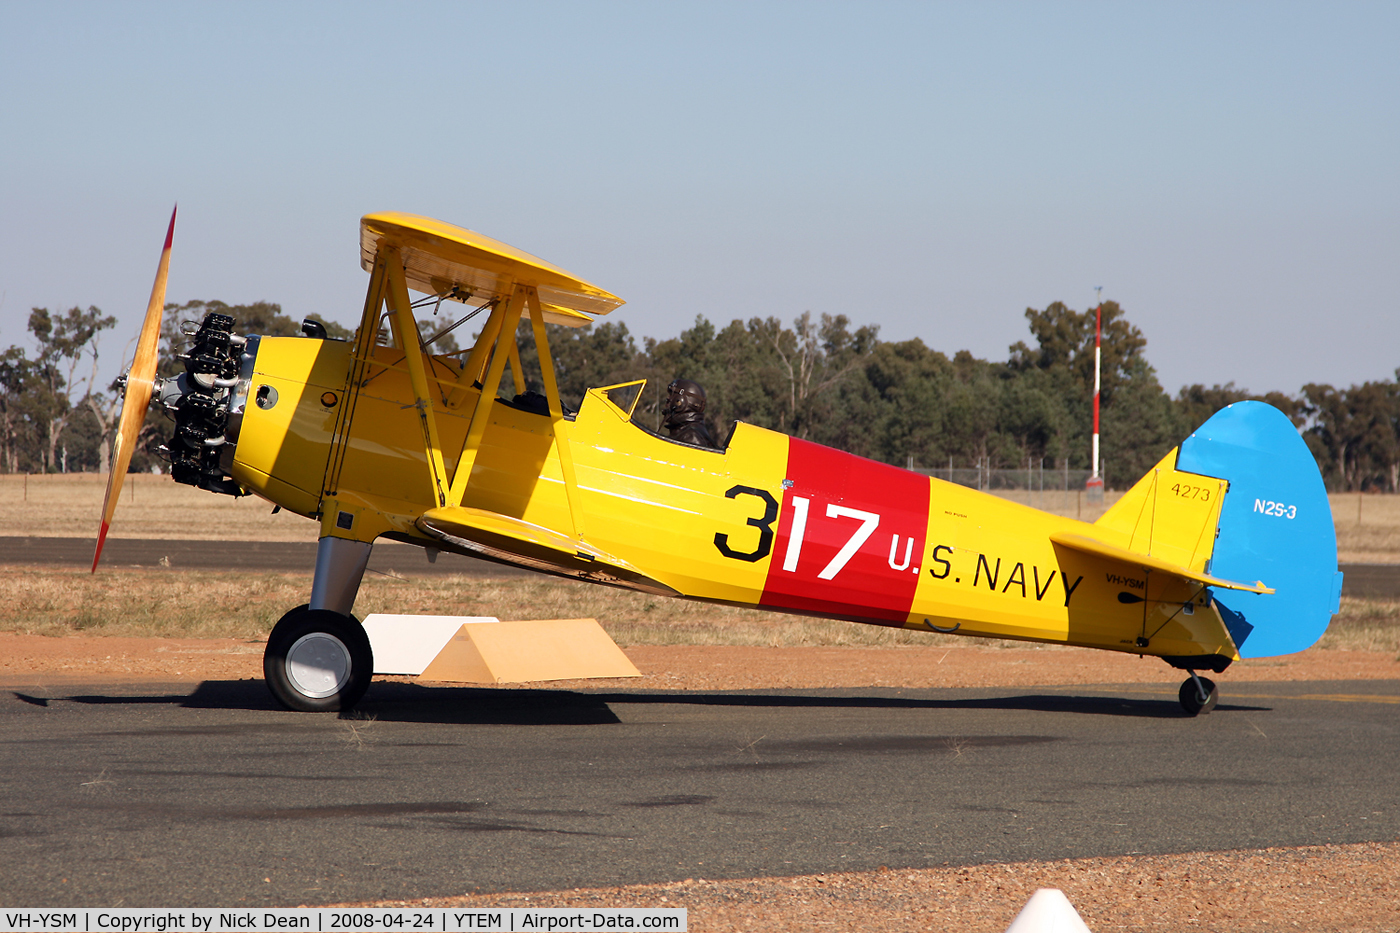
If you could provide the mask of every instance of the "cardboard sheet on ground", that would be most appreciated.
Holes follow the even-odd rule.
[[[594,619],[543,620],[502,622],[493,617],[471,617],[371,614],[363,623],[372,647],[376,674],[410,675],[437,681],[498,684],[558,680],[641,676],[639,671]]]

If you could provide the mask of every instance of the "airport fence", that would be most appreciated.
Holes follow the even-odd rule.
[[[1024,469],[991,468],[983,466],[965,467],[919,467],[910,463],[907,468],[918,473],[1003,497],[1049,512],[1087,520],[1097,518],[1106,506],[1116,500],[1117,494],[1086,495],[1086,484],[1092,474],[1090,470],[1046,467],[1042,465],[1031,465]],[[1108,487],[1107,473],[1102,467],[1099,474],[1104,480],[1104,489]]]
[[[1032,492],[1041,491],[1072,491],[1085,489],[1092,471],[1048,468],[1042,465],[1019,469],[979,467],[916,467],[911,464],[908,468],[915,472],[978,490],[991,492],[1017,490]],[[1101,468],[1100,473],[1106,489],[1109,485],[1106,469]]]

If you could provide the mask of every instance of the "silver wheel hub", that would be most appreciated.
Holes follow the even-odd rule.
[[[298,639],[291,647],[286,656],[286,673],[291,684],[303,695],[317,699],[329,697],[340,691],[350,680],[352,663],[349,650],[341,640],[329,633],[313,632]]]

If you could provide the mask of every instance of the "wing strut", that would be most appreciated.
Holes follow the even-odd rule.
[[[584,532],[582,511],[578,499],[577,482],[568,435],[568,422],[563,418],[562,405],[548,342],[543,311],[537,289],[531,286],[526,292],[530,310],[532,328],[536,344],[551,417],[552,431],[557,448],[576,539],[582,540]]]
[[[455,506],[461,504],[488,421],[491,407],[495,400],[506,362],[511,356],[504,344],[507,340],[513,343],[524,303],[524,287],[517,284],[512,291],[505,305],[492,314],[492,322],[500,318],[489,365],[452,480],[448,501]],[[476,346],[480,349],[486,341],[484,333]],[[467,366],[478,358],[475,348]]]
[[[473,383],[482,384],[489,354],[497,340],[509,301],[498,303],[493,307],[483,328],[475,343],[462,372],[462,381],[469,385]]]
[[[350,372],[343,394],[343,402],[339,407],[331,443],[322,495],[323,499],[338,495],[340,476],[348,448],[352,422],[359,395],[371,362],[376,344],[380,310],[384,303],[388,264],[385,254],[378,253],[372,268],[360,325],[355,335]]]
[[[505,304],[494,311],[463,371],[469,376],[480,372],[484,364],[488,368],[481,382],[481,390],[448,492],[448,502],[458,507],[462,504],[506,363],[510,362],[517,391],[524,391],[524,384],[516,333],[523,312],[528,308],[539,359],[551,421],[551,429],[558,454],[570,510],[574,540],[581,540],[583,535],[582,513],[578,499],[577,483],[568,436],[568,423],[564,417],[545,327],[544,309],[536,287],[516,284]]]
[[[439,506],[447,505],[447,475],[443,460],[431,392],[424,363],[424,348],[412,311],[404,274],[404,268],[397,249],[391,249],[387,258],[388,298],[395,316],[415,396],[414,406],[418,411],[424,438],[434,498]]]

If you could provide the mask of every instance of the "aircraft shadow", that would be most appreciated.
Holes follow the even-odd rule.
[[[759,708],[962,710],[997,710],[1175,719],[1188,718],[1178,703],[1164,700],[1129,699],[1107,696],[1077,696],[1065,694],[1033,694],[1010,696],[943,699],[900,696],[863,695],[841,696],[817,693],[772,693],[716,692],[712,693],[657,692],[653,693],[619,693],[598,695],[610,704],[670,704]],[[1217,706],[1217,711],[1266,711],[1264,707],[1225,704]]]
[[[563,689],[505,689],[485,687],[425,686],[409,683],[375,683],[355,710],[340,714],[341,718],[372,718],[382,721],[454,724],[541,725],[603,725],[621,723],[613,707],[667,705],[786,709],[994,710],[1158,719],[1187,719],[1179,704],[1172,700],[1047,693],[1000,696],[935,698],[877,693],[851,694],[811,691],[761,692],[737,691],[631,691],[593,692]],[[185,708],[283,712],[261,680],[203,681],[191,693],[150,695],[82,695],[39,697],[13,692],[19,701],[45,706],[57,700],[89,705],[177,705]],[[1270,707],[1221,703],[1214,713],[1269,711]]]
[[[1146,700],[1104,696],[1075,696],[1063,694],[1033,694],[1012,696],[951,699],[929,699],[869,696],[838,697],[817,695],[720,693],[710,694],[664,694],[620,694],[608,696],[610,703],[643,703],[788,708],[863,708],[949,710],[999,710],[1177,719],[1188,718],[1178,703],[1164,700]],[[1264,707],[1223,704],[1216,707],[1216,711],[1266,711]]]

